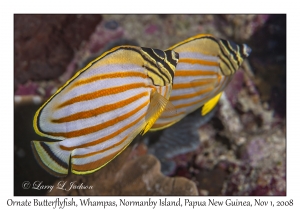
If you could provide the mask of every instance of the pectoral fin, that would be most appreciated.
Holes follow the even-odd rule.
[[[163,112],[159,117],[169,117],[176,116],[177,112],[177,110],[175,106],[169,101],[168,102]]]
[[[166,112],[171,114],[175,112],[176,115],[176,110],[174,106],[164,97],[156,91],[154,91],[151,95],[149,108],[148,109],[145,119],[146,123],[147,123],[144,129],[143,131],[142,129],[141,135],[143,135],[150,129],[157,119],[158,119],[165,109],[166,109]]]

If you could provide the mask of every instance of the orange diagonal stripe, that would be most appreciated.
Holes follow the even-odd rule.
[[[201,79],[201,81],[193,82],[193,86],[192,86],[190,82],[186,83],[176,84],[174,84],[172,89],[174,90],[175,89],[185,89],[193,87],[194,86],[200,86],[205,85],[207,84],[215,81],[215,79],[206,79],[202,81]]]
[[[145,117],[146,113],[145,113],[136,120],[123,127],[115,132],[109,135],[99,139],[92,142],[86,143],[78,146],[68,147],[61,145],[60,146],[60,147],[62,150],[71,151],[77,148],[83,148],[96,145],[105,141],[109,140],[123,132],[129,128],[133,126],[138,123],[141,119]]]
[[[61,108],[71,104],[73,104],[77,102],[95,99],[96,98],[109,95],[116,94],[118,93],[127,91],[127,90],[141,87],[145,87],[145,83],[135,83],[131,84],[115,87],[99,90],[91,93],[83,94],[79,96],[73,98],[59,105],[57,108]]]
[[[72,169],[76,170],[77,171],[88,171],[93,170],[97,168],[99,168],[104,165],[115,157],[120,151],[117,151],[113,153],[98,160],[93,162],[82,165],[78,165],[72,164]]]
[[[73,158],[83,158],[92,156],[96,154],[102,153],[106,151],[116,147],[122,144],[128,137],[127,135],[125,138],[124,138],[120,141],[104,149],[103,149],[93,152],[81,155],[75,155],[71,157]]]
[[[209,98],[209,96],[207,96],[201,99],[190,103],[186,103],[178,105],[175,106],[176,109],[183,108],[183,107],[187,107],[195,105],[199,103],[199,104],[203,102]],[[199,107],[200,109],[200,106]]]
[[[219,66],[219,63],[214,61],[201,60],[197,59],[181,58],[183,59],[179,59],[179,63],[183,63],[196,64],[204,65],[213,66]]]
[[[200,95],[201,95],[213,90],[215,88],[211,87],[209,88],[208,88],[195,92],[188,94],[180,95],[176,96],[172,96],[170,97],[170,101],[180,100],[185,99],[187,99],[199,96]]]
[[[175,77],[178,76],[176,77],[181,76],[198,76],[213,75],[217,75],[218,73],[213,71],[209,71],[193,70],[187,70],[181,71],[183,70],[177,70],[175,73]]]
[[[98,131],[114,125],[121,121],[122,121],[128,118],[133,115],[137,112],[144,108],[144,107],[148,105],[149,101],[147,101],[145,102],[133,110],[123,115],[107,121],[103,123],[93,126],[78,130],[67,132],[53,133],[49,133],[49,135],[56,136],[62,136],[66,138],[72,138],[81,136],[96,132]]]
[[[77,81],[73,84],[72,84],[71,88],[74,88],[79,86],[82,85],[94,82],[99,80],[106,79],[120,78],[129,77],[136,77],[147,78],[147,75],[141,72],[133,72],[127,71],[129,72],[121,72],[106,74],[102,74],[90,77],[91,78],[81,79]]]
[[[62,123],[74,121],[79,119],[83,119],[87,118],[94,117],[101,114],[112,111],[121,107],[123,107],[143,97],[148,95],[148,92],[143,92],[139,94],[130,98],[123,100],[113,104],[109,104],[99,107],[95,109],[84,111],[73,114],[66,117],[61,118],[52,120],[53,123]]]

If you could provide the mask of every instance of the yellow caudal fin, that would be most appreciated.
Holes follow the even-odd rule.
[[[31,144],[35,157],[41,166],[47,171],[51,174],[58,177],[62,177],[67,175],[68,173],[69,167],[69,163],[71,151],[66,151],[62,150],[59,146],[59,142],[48,142],[36,141],[32,141]]]
[[[201,110],[201,115],[203,116],[210,112],[217,104],[223,92],[220,92],[219,94],[214,97],[204,104]]]
[[[150,102],[151,100],[145,119],[146,123],[147,123],[144,129],[141,133],[143,135],[150,129],[155,122],[160,116],[167,106],[169,112],[175,112],[176,113],[175,107],[167,104],[170,103],[166,98],[161,95],[156,91],[154,91],[151,95]]]

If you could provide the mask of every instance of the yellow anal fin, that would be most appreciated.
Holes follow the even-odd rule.
[[[48,142],[36,141],[32,141],[31,144],[35,157],[39,163],[46,171],[55,176],[59,177],[63,177],[67,175],[68,173],[69,167],[69,163],[71,151],[63,151],[59,146],[59,142]]]
[[[175,120],[171,122],[162,126],[156,127],[152,127],[150,130],[150,132],[162,130],[170,127],[176,123],[180,121],[181,120]]]
[[[203,116],[210,112],[217,104],[223,92],[220,92],[219,94],[215,96],[203,105],[202,109],[201,110],[201,115]]]
[[[174,106],[164,97],[161,95],[156,91],[156,90],[152,92],[150,99],[150,103],[145,119],[146,125],[144,129],[143,131],[142,129],[141,135],[144,135],[153,125],[160,116],[165,109],[167,113],[176,114],[176,110]]]

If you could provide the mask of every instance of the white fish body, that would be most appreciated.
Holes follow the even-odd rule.
[[[71,171],[76,174],[88,174],[100,169],[125,149],[138,134],[147,132],[159,116],[168,105],[168,101],[172,87],[174,73],[178,58],[178,54],[171,50],[163,51],[154,49],[131,46],[121,46],[108,51],[81,70],[51,97],[37,112],[34,118],[34,129],[39,135],[49,137],[57,142],[32,141],[32,145],[35,156],[42,166],[49,172],[57,176],[67,176],[71,163]]]

